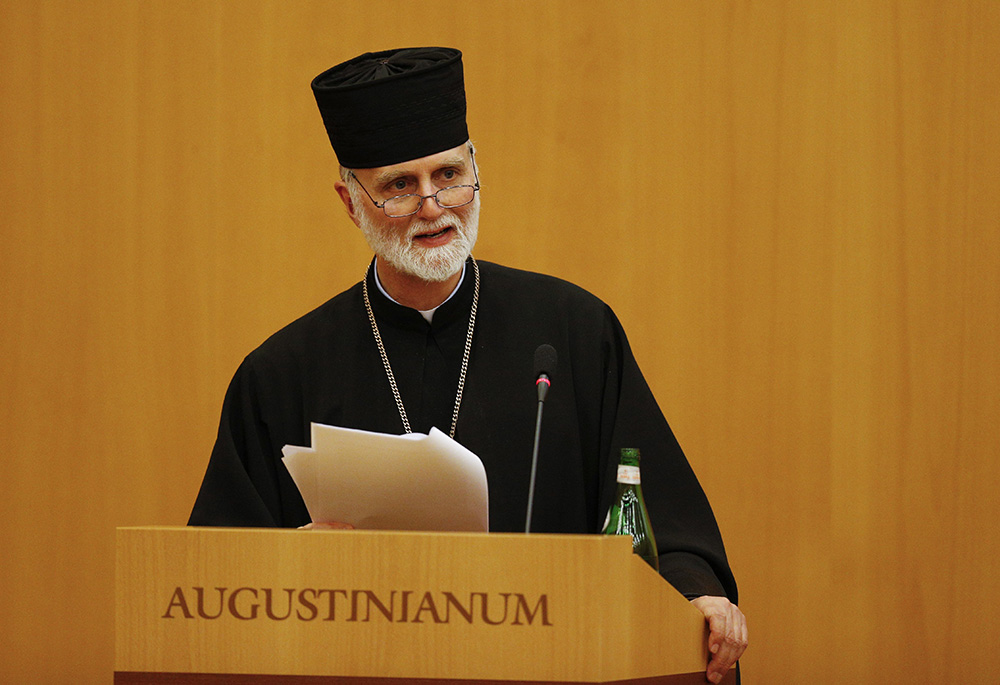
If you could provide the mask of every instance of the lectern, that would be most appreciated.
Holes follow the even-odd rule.
[[[115,684],[144,683],[255,684],[380,683],[465,681],[573,683],[620,682],[705,683],[706,631],[703,616],[632,552],[629,538],[598,536],[151,527],[117,529]]]

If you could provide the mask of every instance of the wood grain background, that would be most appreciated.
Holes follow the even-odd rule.
[[[465,52],[470,128],[479,148],[484,208],[477,257],[566,277],[606,299],[621,317],[647,378],[713,502],[739,583],[753,643],[743,662],[747,683],[983,682],[993,678],[1000,564],[998,439],[1000,316],[1000,2],[935,0],[834,2],[444,1],[426,7],[400,2],[89,2],[6,0],[0,9],[0,431],[4,449],[0,503],[0,681],[16,683],[111,682],[115,526],[184,523],[211,449],[225,387],[241,358],[268,334],[361,278],[369,253],[332,191],[337,169],[308,86],[315,73],[363,51],[422,44],[454,45]]]

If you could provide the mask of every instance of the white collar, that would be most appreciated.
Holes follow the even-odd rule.
[[[464,279],[466,269],[465,262],[463,262],[461,275],[458,282],[453,290],[445,300],[435,307],[428,310],[417,310],[429,324],[431,322],[435,311],[439,307],[451,299],[460,288]],[[381,293],[392,302],[399,304],[384,288],[381,283],[378,275],[377,264],[377,256],[376,259],[376,267],[374,270],[374,274],[376,285]]]

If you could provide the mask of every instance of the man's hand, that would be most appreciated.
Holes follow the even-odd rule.
[[[706,672],[707,681],[718,683],[742,655],[748,644],[748,635],[746,618],[737,606],[724,597],[701,596],[690,602],[705,615],[710,631],[708,643],[712,656]]]
[[[347,530],[354,529],[353,525],[347,523],[337,522],[312,522],[298,528],[302,530]]]

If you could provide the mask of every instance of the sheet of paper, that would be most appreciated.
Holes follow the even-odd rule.
[[[459,531],[488,531],[488,492],[485,468],[477,456],[434,427],[429,434],[390,435],[313,423],[311,427],[311,447],[286,445],[283,449],[283,461],[296,484],[314,522],[345,522],[361,529]]]

